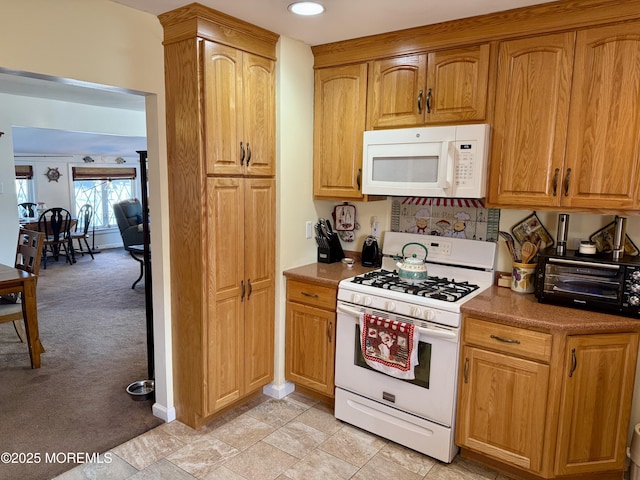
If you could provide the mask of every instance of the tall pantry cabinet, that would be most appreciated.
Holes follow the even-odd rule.
[[[278,35],[195,3],[158,16],[164,30],[165,71],[170,223],[173,360],[174,394],[178,420],[194,428],[205,424],[224,410],[249,398],[273,379],[275,272],[275,49]]]

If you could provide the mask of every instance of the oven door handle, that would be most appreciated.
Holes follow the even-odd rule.
[[[457,341],[458,337],[458,333],[455,331],[451,331],[443,329],[439,329],[427,327],[416,326],[416,328],[421,335],[429,336],[433,338],[437,338],[454,341]],[[337,307],[337,311],[354,317],[358,318],[362,312],[357,310],[338,303]]]

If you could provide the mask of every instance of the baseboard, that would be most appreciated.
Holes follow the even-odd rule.
[[[170,408],[165,407],[165,406],[158,403],[154,403],[152,407],[152,412],[154,416],[163,420],[168,423],[176,420],[176,412],[174,407]]]
[[[286,381],[283,385],[276,385],[271,383],[263,387],[263,394],[267,395],[277,399],[281,399],[294,392],[296,386],[291,382]]]

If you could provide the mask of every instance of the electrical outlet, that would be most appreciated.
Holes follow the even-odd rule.
[[[310,239],[312,236],[312,221],[307,221],[305,225],[305,237],[306,239]]]
[[[376,221],[372,222],[371,235],[377,238],[381,237],[380,236],[380,222]]]

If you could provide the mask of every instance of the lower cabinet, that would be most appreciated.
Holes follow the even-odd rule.
[[[502,324],[466,314],[463,321],[463,340],[461,352],[456,440],[463,453],[513,474],[531,478],[550,478],[563,477],[587,479],[621,478],[624,466],[638,345],[638,333],[610,333],[566,335],[561,332],[540,332]]]
[[[285,378],[299,386],[306,388],[330,398],[334,397],[335,328],[336,316],[336,287],[289,279],[287,283],[285,369]]]

